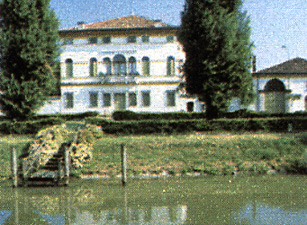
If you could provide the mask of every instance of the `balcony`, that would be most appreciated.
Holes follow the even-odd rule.
[[[82,77],[66,78],[62,78],[61,83],[61,85],[79,85],[100,84],[145,84],[152,83],[150,84],[159,83],[166,83],[170,84],[175,83],[179,83],[183,80],[178,76],[146,76],[142,76],[131,74],[126,74],[128,75],[122,74],[121,75],[109,74],[105,75],[101,74],[101,75],[94,77]]]
[[[106,84],[125,84],[136,83],[136,79],[134,75],[107,75],[101,78],[103,83]]]

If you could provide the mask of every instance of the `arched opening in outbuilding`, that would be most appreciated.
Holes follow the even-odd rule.
[[[265,111],[271,113],[285,113],[286,111],[286,94],[288,91],[282,81],[278,79],[273,79],[269,81],[268,81],[264,88],[265,96]]]

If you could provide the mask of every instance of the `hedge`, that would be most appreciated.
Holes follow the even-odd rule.
[[[0,132],[4,134],[35,134],[41,129],[46,127],[64,123],[64,122],[72,120],[83,120],[88,117],[94,117],[99,115],[99,113],[95,112],[85,112],[87,113],[71,114],[66,114],[44,115],[39,115],[35,116],[32,120],[24,121],[9,120],[4,116],[1,117],[0,124]]]
[[[302,131],[307,130],[307,118],[278,118],[234,119],[224,119],[210,120],[210,121],[202,119],[196,120],[151,120],[129,121],[113,121],[107,120],[97,117],[94,118],[88,118],[84,121],[88,123],[97,125],[102,127],[103,131],[110,134],[144,134],[165,133],[169,134],[176,133],[186,133],[196,131],[200,132],[205,131],[224,131],[239,132],[250,131],[254,132],[256,131],[279,132],[287,132],[291,123],[293,131]]]
[[[31,121],[13,121],[7,120],[0,122],[0,132],[6,134],[34,134],[36,133],[43,128],[54,125],[63,123],[66,121],[61,118],[55,117],[51,117],[49,118]]]
[[[33,118],[36,119],[44,119],[52,117],[52,118],[56,117],[57,118],[61,118],[65,120],[83,120],[84,118],[91,117],[99,116],[100,115],[99,112],[83,112],[85,113],[68,114],[48,114],[38,115]]]
[[[112,118],[117,121],[146,120],[186,120],[203,119],[207,118],[205,112],[201,112],[197,113],[196,112],[190,113],[183,112],[165,113],[138,113],[130,111],[117,111],[112,114]],[[226,118],[230,119],[239,118],[281,118],[296,117],[294,118],[301,117],[307,117],[307,112],[286,113],[282,114],[281,113],[275,114],[270,113],[256,112],[244,110],[239,110],[234,112],[225,112],[220,114],[218,118]]]
[[[289,125],[291,123],[293,131],[307,131],[307,117],[275,118],[254,118],[246,119],[242,118],[236,119],[223,119],[211,120],[209,121],[205,119],[178,119],[174,120],[166,119],[151,119],[128,121],[117,121],[107,120],[102,117],[84,117],[84,115],[63,115],[53,117],[49,116],[43,117],[37,117],[37,119],[32,121],[26,121],[22,122],[5,120],[0,122],[0,132],[6,134],[35,134],[41,129],[45,127],[63,123],[69,120],[79,118],[90,124],[101,126],[105,133],[114,134],[145,134],[164,133],[168,134],[177,133],[186,133],[196,131],[223,131],[238,132],[251,131],[284,132],[288,131]]]

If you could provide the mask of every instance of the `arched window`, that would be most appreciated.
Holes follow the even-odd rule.
[[[97,75],[97,59],[95,58],[91,58],[90,61],[90,76],[92,77],[96,77]]]
[[[104,73],[107,75],[111,75],[112,71],[112,66],[110,58],[105,58],[103,59],[104,69]]]
[[[72,78],[73,76],[73,63],[72,59],[66,59],[65,63],[66,67],[66,77],[68,78]]]
[[[128,61],[128,70],[130,75],[136,75],[137,71],[136,73],[136,61],[135,57],[130,57]]]
[[[119,75],[125,75],[127,72],[126,64],[126,60],[124,56],[122,55],[116,55],[113,60],[113,62],[114,74]]]
[[[149,58],[145,56],[145,57],[142,58],[142,66],[143,76],[149,76],[150,74],[150,60]]]
[[[167,76],[174,76],[175,74],[175,58],[171,56],[170,55],[167,59]]]

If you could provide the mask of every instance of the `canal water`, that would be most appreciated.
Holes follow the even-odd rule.
[[[7,181],[0,182],[0,224],[97,224],[211,224],[267,224],[271,225],[280,224],[302,225],[307,223],[307,176],[267,176],[207,177],[183,177],[135,180],[128,180],[127,186],[123,188],[120,181],[115,179],[103,180],[77,180],[71,181],[69,187],[47,188],[19,188],[15,189],[11,187],[11,182]]]

